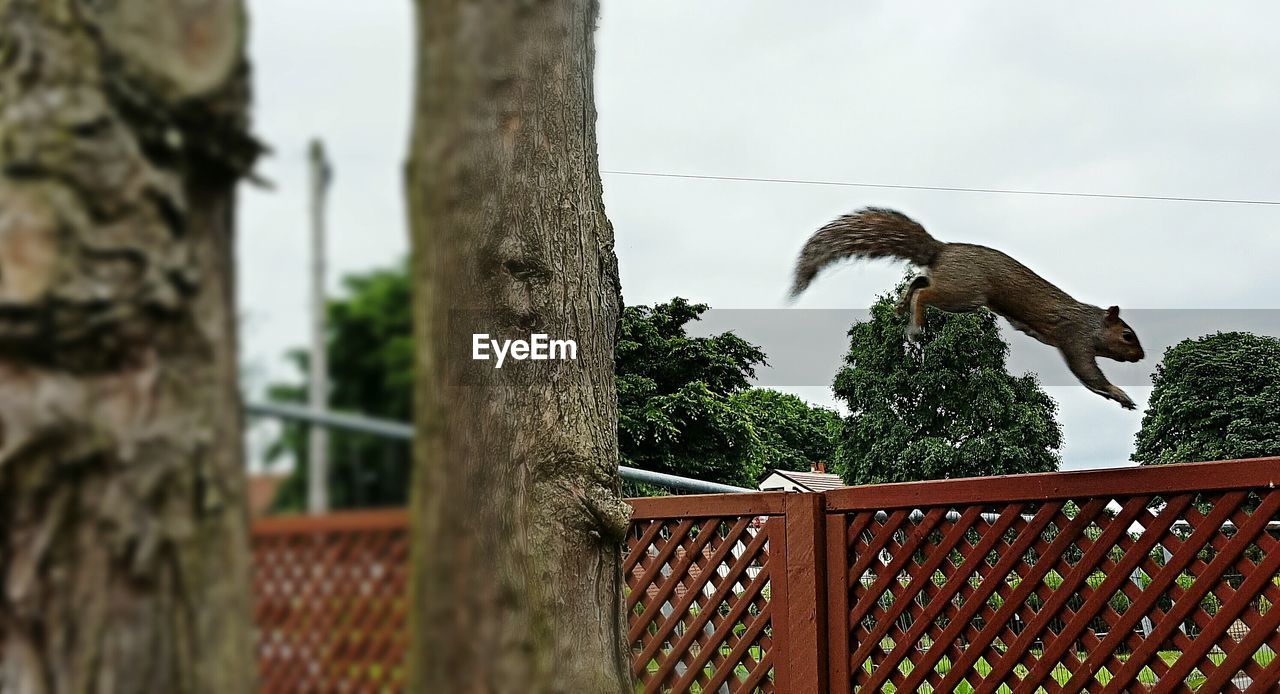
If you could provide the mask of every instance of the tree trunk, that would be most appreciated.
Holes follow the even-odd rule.
[[[259,148],[247,134],[247,71],[243,56],[244,16],[239,0],[0,0],[0,589],[0,691],[5,694],[251,692],[255,671],[249,625],[247,518],[244,510],[232,273],[233,189]]]
[[[630,513],[619,497],[613,352],[618,327],[620,296],[612,230],[604,213],[596,150],[592,36],[596,15],[595,1],[419,0],[417,109],[408,174],[415,282],[417,471],[413,489],[414,561],[410,670],[415,692],[630,692],[621,592],[620,547]],[[528,339],[536,333],[577,341],[577,360],[478,361],[472,359],[472,336],[480,332],[494,339]]]

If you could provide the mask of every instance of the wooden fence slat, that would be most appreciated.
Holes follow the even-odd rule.
[[[726,517],[746,517],[783,515],[786,492],[756,492],[740,494],[688,495],[631,499],[626,500],[633,510],[632,519],[637,520]]]
[[[845,559],[851,550],[849,535],[856,528],[847,515],[828,513],[826,520],[828,583],[827,597],[829,614],[828,621],[827,661],[829,670],[828,685],[831,694],[850,694],[850,677],[848,669],[848,660],[842,655],[849,652],[850,647],[848,622],[839,616],[849,613],[849,562]],[[864,522],[870,519],[868,514],[862,514],[860,520]]]
[[[862,576],[879,557],[879,546],[875,551],[855,552],[860,545],[859,538],[863,532],[869,532],[876,536],[881,536],[891,539],[894,533],[898,532],[910,517],[910,512],[904,509],[888,514],[886,521],[880,528],[875,528],[874,513],[858,514],[848,530],[847,551],[854,551],[854,563],[846,575],[848,585],[843,587],[847,590],[858,586]],[[874,542],[866,546],[873,547]]]
[[[1014,506],[1005,509],[982,535],[978,544],[971,549],[960,567],[944,577],[944,582],[930,603],[914,616],[914,623],[900,639],[886,661],[886,676],[895,671],[935,620],[952,606],[952,600],[968,586],[968,576],[973,573],[986,555],[1011,525],[1018,514],[1018,508]],[[930,583],[935,571],[952,569],[947,554],[954,550],[971,530],[976,532],[976,523],[981,522],[981,507],[971,507],[953,528],[954,539],[943,540],[947,551],[935,550],[935,555],[919,570],[920,575],[928,574]],[[898,690],[914,691],[926,676],[934,670],[946,651],[943,647],[931,648],[919,662],[914,662],[912,672],[896,681]],[[878,685],[870,680],[865,687],[872,688]],[[912,679],[917,683],[913,685],[908,684]]]
[[[791,654],[795,652],[789,627],[784,617],[791,612],[790,603],[790,593],[791,589],[789,572],[784,570],[771,576],[770,587],[770,598],[774,615],[783,615],[781,619],[775,617],[773,627],[773,646],[767,654],[768,659],[775,671],[774,683],[778,692],[798,691],[793,683],[792,666],[787,658],[775,659],[773,653]],[[765,531],[769,533],[770,561],[784,567],[790,566],[791,560],[787,537],[788,527],[786,516],[776,516],[768,519],[765,523]]]

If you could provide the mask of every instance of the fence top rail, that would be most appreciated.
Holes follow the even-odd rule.
[[[1270,488],[1280,485],[1280,457],[1069,472],[1058,472],[889,484],[842,488],[826,492],[827,512],[841,512],[974,504],[991,504],[1056,500],[1101,496],[1125,496]]]
[[[751,516],[779,515],[783,513],[787,492],[752,492],[739,494],[717,494],[635,498],[625,500],[633,509],[633,520],[655,520],[659,519],[734,516],[738,517]]]
[[[252,536],[257,537],[314,533],[356,532],[405,529],[408,525],[408,514],[406,508],[388,508],[384,509],[332,512],[320,515],[297,514],[270,516],[254,519],[252,526]]]

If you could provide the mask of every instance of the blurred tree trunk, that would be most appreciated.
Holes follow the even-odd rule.
[[[240,0],[0,0],[0,643],[0,693],[27,694],[74,692],[225,694],[252,691],[255,673],[249,622],[247,523],[244,506],[232,280],[234,187],[259,150],[247,131],[247,67],[243,57],[244,17]]]
[[[618,327],[620,296],[612,229],[604,213],[597,158],[593,96],[594,31],[597,9],[594,1],[419,0],[416,114],[407,182],[414,249],[417,464],[413,493],[414,549],[410,668],[414,692],[630,692],[621,592],[620,543],[627,526],[629,510],[619,499],[613,352]],[[529,338],[534,332],[577,341],[577,360],[493,362],[471,360],[473,333],[487,333],[494,339]]]

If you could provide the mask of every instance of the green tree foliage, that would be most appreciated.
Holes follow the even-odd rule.
[[[904,340],[906,317],[895,314],[896,296],[884,295],[873,305],[869,321],[856,323],[849,332],[850,349],[834,383],[834,394],[846,403],[851,414],[845,420],[833,469],[850,485],[1051,471],[1058,469],[1062,432],[1055,417],[1056,404],[1039,386],[1035,375],[1011,376],[1006,367],[1008,347],[999,334],[995,316],[987,311],[952,315],[930,309],[920,345],[908,345]]]
[[[411,295],[406,267],[402,266],[344,277],[341,295],[327,303],[330,408],[405,422],[411,419],[413,347],[410,309]],[[410,450],[406,443],[338,430],[330,430],[330,501],[334,508],[405,504],[407,497]],[[297,511],[305,508],[306,464],[299,464],[282,486],[273,507],[281,511]],[[295,350],[289,356],[304,377],[300,385],[277,384],[269,390],[271,399],[303,403],[307,393],[308,355],[304,350]],[[306,461],[307,439],[305,427],[291,424],[268,455],[275,459],[290,451],[297,461]]]
[[[759,469],[781,469],[807,472],[818,463],[829,464],[834,460],[838,437],[842,424],[839,414],[832,410],[813,406],[796,396],[764,388],[753,388],[731,395],[731,405],[749,418],[760,442]]]
[[[756,367],[766,362],[762,350],[730,332],[708,337],[689,337],[685,326],[698,318],[709,307],[677,298],[663,305],[626,307],[623,314],[620,339],[615,353],[620,417],[619,434],[623,465],[752,488],[766,468],[807,469],[814,463],[827,461],[834,446],[832,434],[836,413],[809,406],[794,396],[749,387]]]
[[[1167,350],[1153,377],[1154,388],[1131,459],[1144,465],[1270,456],[1280,454],[1280,339],[1239,332],[1228,332],[1185,340]]]

